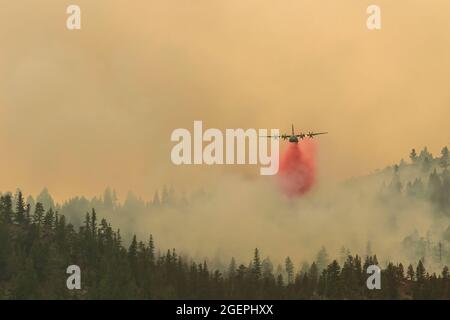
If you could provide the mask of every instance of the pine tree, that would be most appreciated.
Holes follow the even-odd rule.
[[[44,221],[43,222],[44,226],[48,229],[51,229],[54,225],[54,212],[52,208],[51,208],[49,209],[48,209],[44,217]]]
[[[407,272],[407,278],[411,281],[413,281],[415,278],[415,274],[414,269],[412,265],[413,264],[409,264]]]
[[[15,214],[16,212],[15,221],[20,224],[21,224],[25,222],[25,210],[26,212],[25,206],[25,202],[21,191],[19,190],[18,189],[16,196],[16,209]]]
[[[382,276],[384,280],[383,292],[385,297],[386,298],[390,300],[398,299],[399,294],[398,289],[399,285],[398,272],[392,262],[389,262],[385,270],[383,271]]]
[[[278,287],[282,287],[284,284],[283,277],[281,273],[279,275],[278,273],[277,280],[277,285]]]
[[[341,289],[340,284],[340,267],[337,261],[333,259],[333,262],[327,266],[327,267],[324,272],[326,284],[326,296],[333,299],[340,298]]]
[[[328,254],[325,247],[323,246],[318,253],[315,261],[319,271],[320,272],[326,268],[329,262]]]
[[[402,263],[399,263],[398,267],[397,268],[397,276],[399,280],[403,282],[405,278],[404,269],[404,267]]]
[[[273,271],[273,265],[269,257],[267,257],[263,260],[262,265],[262,277],[267,280],[265,281],[270,281],[274,280]]]
[[[27,203],[26,205],[25,214],[25,222],[26,224],[30,224],[31,220],[31,215],[30,210],[31,212],[31,208],[30,204]]]
[[[427,147],[425,146],[420,153],[419,158],[423,161],[425,159],[432,159],[433,157],[431,153],[429,152]]]
[[[92,233],[91,230],[90,225],[91,227],[91,220],[89,212],[87,212],[85,216],[84,226],[85,236],[89,238]]]
[[[96,212],[94,208],[92,208],[91,221],[91,225],[90,223],[92,235],[94,239],[96,237],[97,229],[97,219]]]
[[[287,275],[287,282],[288,284],[292,284],[294,279],[294,266],[289,256],[285,259],[285,267]]]
[[[149,257],[150,263],[153,267],[155,260],[155,256],[154,251],[155,249],[153,237],[150,233],[148,249],[149,251]]]
[[[308,273],[310,281],[310,288],[311,294],[314,294],[317,284],[319,277],[319,272],[317,266],[315,262],[314,261],[311,265]]]
[[[33,210],[34,210],[36,203],[32,195],[29,195],[26,200],[26,203],[30,205],[30,209]]]
[[[442,183],[440,178],[435,169],[430,175],[429,177],[428,188],[428,196],[429,198],[432,203],[437,205],[439,204],[440,196],[440,192],[442,187]]]
[[[431,167],[431,161],[429,157],[425,157],[422,161],[422,170],[424,173],[428,173],[430,171]]]
[[[423,265],[422,260],[419,260],[418,264],[416,268],[416,276],[417,282],[421,283],[424,282],[425,278],[425,275],[426,271],[424,266]]]
[[[43,220],[45,211],[43,206],[42,203],[38,202],[39,203],[36,203],[35,209],[33,217],[33,222],[39,226],[40,226],[43,224]]]
[[[229,279],[233,279],[235,277],[236,273],[236,263],[234,257],[232,257],[228,268],[228,277]]]
[[[37,197],[36,200],[36,202],[41,202],[43,205],[47,210],[51,208],[54,209],[55,209],[54,201],[49,192],[47,188],[44,188]]]
[[[130,260],[132,260],[136,259],[137,253],[137,242],[136,235],[133,235],[132,241],[129,248],[128,253],[128,257],[129,255]],[[170,259],[170,251],[168,251],[168,259]]]
[[[259,252],[257,248],[255,248],[253,261],[252,264],[252,273],[255,280],[259,280],[261,277],[261,264]]]
[[[410,152],[410,157],[412,164],[418,163],[417,162],[417,154],[415,149],[412,149],[411,154]]]
[[[12,218],[14,213],[13,211],[12,204],[12,198],[10,194],[7,194],[0,197],[0,219],[8,223],[12,222]]]
[[[128,250],[128,257],[131,268],[132,274],[134,277],[138,274],[137,267],[137,256],[138,246],[137,242],[136,235],[134,235],[131,243]],[[168,251],[168,253],[166,257],[166,261],[170,264],[170,251]]]
[[[247,268],[242,264],[241,263],[237,269],[236,277],[238,280],[238,282],[243,282],[245,279],[247,272]]]
[[[446,170],[449,165],[449,151],[446,145],[441,151],[441,156],[439,160],[439,163],[444,170]]]

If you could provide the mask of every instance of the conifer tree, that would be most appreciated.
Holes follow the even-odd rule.
[[[252,273],[254,277],[254,279],[259,280],[261,277],[261,263],[260,259],[259,250],[256,248],[255,248],[253,261],[252,264]]]
[[[412,164],[413,164],[417,163],[418,157],[417,159],[417,154],[415,149],[412,149],[411,154],[410,152],[410,157]]]
[[[152,265],[153,267],[155,260],[155,253],[154,251],[155,249],[153,237],[150,233],[148,249],[149,251],[149,255],[150,265]]]
[[[0,218],[4,221],[8,223],[12,222],[12,218],[14,213],[13,211],[12,204],[12,199],[10,194],[5,194],[7,195],[2,195],[0,198]]]
[[[326,268],[329,262],[328,254],[325,247],[323,246],[318,253],[315,261],[319,271],[320,272]]]
[[[285,266],[287,277],[287,282],[288,284],[292,284],[294,280],[294,266],[289,256],[285,259]]]
[[[96,237],[97,229],[97,217],[96,212],[94,208],[92,208],[91,221],[90,225],[91,229],[92,236],[95,238]]]
[[[424,282],[425,278],[426,271],[424,266],[423,265],[422,260],[419,260],[418,264],[416,268],[416,276],[417,282],[421,283]]]
[[[25,222],[26,217],[25,216],[26,209],[25,208],[25,202],[21,191],[19,190],[18,189],[16,196],[16,209],[15,213],[16,213],[15,219],[17,223],[21,224]]]
[[[228,268],[228,277],[229,279],[233,279],[235,277],[236,273],[236,262],[234,257],[232,257]]]
[[[37,202],[39,203],[36,203],[35,209],[33,217],[33,222],[39,226],[41,226],[43,223],[44,216],[45,210],[42,204],[43,203]]]

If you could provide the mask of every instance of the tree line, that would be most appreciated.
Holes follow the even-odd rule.
[[[417,200],[425,200],[430,202],[437,213],[450,217],[450,172],[448,168],[450,165],[450,157],[448,147],[443,147],[439,156],[435,157],[430,153],[426,147],[417,154],[416,150],[412,149],[409,155],[410,164],[403,160],[400,163],[386,169],[392,172],[390,184],[383,183],[379,196],[383,201],[402,196]],[[407,172],[406,177],[401,178],[404,172]]]
[[[175,249],[162,253],[157,250],[152,235],[145,242],[134,237],[127,249],[122,241],[120,230],[116,230],[104,219],[98,221],[95,209],[87,213],[82,224],[77,231],[65,217],[51,208],[46,210],[40,202],[35,203],[34,210],[25,201],[22,193],[18,190],[14,202],[10,193],[0,196],[0,299],[7,299],[450,299],[449,271],[446,265],[439,274],[427,272],[421,260],[416,266],[410,265],[405,268],[402,264],[387,263],[381,270],[381,290],[369,290],[366,285],[368,265],[379,264],[376,255],[368,255],[364,258],[357,255],[345,254],[340,264],[337,260],[329,261],[324,247],[319,253],[315,262],[295,272],[292,260],[287,256],[283,267],[275,270],[269,258],[262,259],[259,250],[255,249],[251,262],[247,264],[237,264],[234,257],[226,270],[210,269],[206,261],[197,262],[186,256],[178,254]],[[80,290],[68,290],[66,286],[66,267],[77,264],[81,270],[82,286]]]

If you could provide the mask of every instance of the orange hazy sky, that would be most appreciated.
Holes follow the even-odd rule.
[[[448,0],[346,1],[306,0],[180,0],[120,1],[116,0],[36,1],[0,1],[0,146],[0,190],[13,190],[19,186],[27,193],[38,193],[45,185],[58,200],[77,194],[99,195],[106,186],[115,187],[122,196],[129,190],[150,198],[156,188],[168,183],[187,191],[219,181],[222,174],[258,174],[258,168],[222,167],[175,167],[170,160],[170,134],[174,128],[192,128],[193,120],[203,120],[205,127],[228,128],[277,128],[287,132],[292,122],[301,130],[329,130],[329,135],[319,140],[319,165],[322,183],[368,173],[406,157],[411,149],[426,146],[435,154],[450,141],[448,132],[450,115],[450,4]],[[78,3],[82,13],[82,29],[74,32],[66,29],[66,6]],[[375,3],[381,7],[382,30],[370,32],[366,27],[366,7]]]

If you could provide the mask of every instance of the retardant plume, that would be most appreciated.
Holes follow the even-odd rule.
[[[310,140],[302,140],[298,144],[290,143],[287,149],[281,157],[279,173],[278,175],[280,188],[288,197],[295,197],[300,196],[310,190],[314,183],[316,174],[315,155],[315,143]]]

